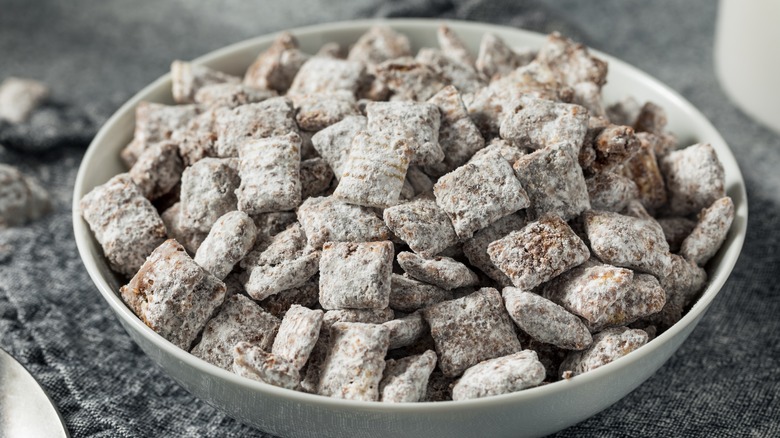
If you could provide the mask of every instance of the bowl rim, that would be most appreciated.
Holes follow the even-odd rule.
[[[611,55],[589,47],[591,53],[607,61],[611,69],[615,66],[656,92],[661,93],[688,116],[699,120],[710,134],[707,143],[719,142],[726,146],[726,158],[735,164],[732,176],[738,183],[732,188],[740,198],[735,200],[735,213],[744,220],[735,220],[729,233],[734,235],[728,251],[737,255],[723,258],[718,268],[718,274],[708,279],[707,287],[693,306],[677,323],[639,349],[614,361],[581,375],[521,391],[470,400],[406,403],[388,403],[344,400],[283,388],[241,377],[180,349],[144,324],[124,303],[102,275],[90,252],[89,243],[93,237],[87,223],[80,217],[79,200],[89,190],[85,189],[88,170],[84,164],[96,155],[98,149],[120,118],[156,89],[170,82],[170,73],[165,74],[139,91],[118,109],[102,126],[90,144],[81,162],[74,186],[72,206],[74,233],[79,253],[91,279],[116,315],[158,348],[201,373],[222,380],[295,403],[320,405],[338,409],[355,409],[367,412],[398,413],[425,410],[430,413],[458,409],[484,408],[509,402],[530,401],[591,384],[606,377],[615,370],[643,360],[700,318],[722,288],[738,260],[745,240],[747,224],[747,198],[744,179],[731,149],[709,120],[685,98],[665,84],[639,69]],[[518,33],[530,41],[540,42],[547,38],[544,34],[503,25],[447,19],[400,18],[396,19],[364,19],[332,22],[293,28],[258,36],[225,46],[192,60],[196,64],[208,64],[231,54],[268,43],[282,32],[289,32],[298,37],[339,30],[361,31],[378,24],[429,31],[442,24],[478,32],[500,31]],[[725,151],[718,151],[721,161]]]

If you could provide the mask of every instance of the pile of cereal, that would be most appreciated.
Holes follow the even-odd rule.
[[[710,144],[678,148],[661,107],[628,99],[604,108],[600,92],[607,79],[607,64],[560,34],[551,34],[538,52],[510,48],[495,35],[485,34],[476,58],[448,27],[439,28],[440,49],[423,48],[413,57],[409,39],[386,26],[375,26],[348,48],[329,42],[315,56],[302,52],[292,34],[281,34],[240,78],[178,60],[172,64],[174,106],[146,102],[137,106],[134,139],[120,154],[129,169],[83,197],[80,208],[113,270],[132,279],[120,291],[122,299],[150,328],[195,356],[243,376],[285,388],[352,400],[395,402],[462,400],[512,392],[588,372],[635,350],[679,320],[708,282],[704,267],[725,240],[734,216],[734,205],[724,190],[724,170]]]

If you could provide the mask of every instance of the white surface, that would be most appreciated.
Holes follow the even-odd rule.
[[[744,240],[747,221],[747,202],[743,179],[733,155],[720,135],[701,113],[676,93],[642,72],[607,55],[595,52],[610,62],[608,82],[604,90],[605,101],[612,102],[631,94],[640,101],[652,100],[666,109],[670,119],[669,128],[685,143],[704,141],[712,143],[725,167],[727,192],[735,201],[736,217],[726,242],[711,264],[710,283],[700,299],[680,322],[642,348],[608,365],[571,379],[516,393],[469,401],[388,405],[384,404],[338,400],[283,389],[242,378],[205,362],[174,346],[143,324],[116,295],[121,282],[109,269],[96,242],[78,212],[78,200],[91,189],[123,170],[118,154],[131,138],[133,127],[133,109],[141,99],[171,104],[170,79],[167,74],[143,90],[120,109],[99,132],[83,159],[74,189],[74,229],[78,247],[86,268],[102,295],[130,335],[149,356],[188,390],[243,422],[278,435],[294,437],[331,437],[354,436],[390,437],[413,436],[440,437],[469,436],[512,437],[545,435],[574,424],[610,406],[650,377],[677,349],[691,332],[726,280],[736,262]],[[304,50],[313,53],[325,42],[353,43],[374,21],[363,20],[292,29]],[[273,39],[273,34],[233,45],[204,56],[196,61],[232,74],[240,74]],[[463,22],[447,21],[453,30],[461,36],[475,53],[483,33],[490,30],[514,46],[539,46],[545,36],[506,27]],[[388,24],[409,36],[414,47],[436,46],[435,30],[442,20],[389,20]]]

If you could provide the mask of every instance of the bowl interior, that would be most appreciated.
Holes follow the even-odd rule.
[[[715,148],[725,168],[727,192],[735,201],[736,217],[726,242],[708,267],[710,282],[699,300],[680,322],[637,351],[608,365],[575,378],[516,393],[471,401],[391,405],[338,400],[286,390],[236,376],[178,349],[146,326],[124,304],[116,293],[124,281],[110,270],[88,226],[79,215],[78,202],[83,195],[125,169],[119,158],[119,152],[132,138],[135,106],[143,100],[172,104],[170,76],[166,74],[141,91],[118,110],[101,129],[87,151],[81,164],[74,189],[73,222],[78,248],[87,270],[104,298],[129,332],[153,358],[186,387],[211,402],[220,405],[218,397],[211,398],[172,366],[165,365],[169,359],[200,374],[197,378],[232,384],[260,397],[274,397],[297,405],[314,405],[347,412],[369,412],[373,415],[435,413],[443,411],[463,415],[476,409],[493,409],[502,405],[517,403],[543,403],[546,397],[559,396],[567,391],[602,391],[602,396],[588,408],[572,407],[570,416],[547,421],[547,427],[527,430],[548,433],[579,421],[617,401],[651,375],[676,349],[690,332],[723,285],[736,262],[744,240],[747,221],[747,201],[743,179],[734,157],[724,140],[700,112],[675,92],[644,73],[606,54],[592,51],[609,62],[608,82],[603,91],[605,102],[611,103],[631,95],[640,102],[651,100],[667,110],[670,130],[678,136],[682,145],[708,141]],[[275,35],[268,35],[232,45],[198,58],[197,62],[231,74],[241,75],[260,52],[269,46]],[[315,53],[323,43],[334,41],[346,45],[352,43],[376,21],[364,20],[314,26],[292,30],[305,52]],[[446,21],[476,54],[482,34],[492,32],[514,46],[538,47],[546,37],[539,34],[505,27],[475,23]],[[424,46],[436,46],[436,29],[442,20],[390,20],[385,22],[409,37],[415,50]],[[638,366],[648,359],[653,365],[619,390],[608,390],[610,375],[625,367]],[[236,412],[227,411],[241,420],[279,433],[290,431]],[[401,423],[394,423],[399,430],[403,430]]]

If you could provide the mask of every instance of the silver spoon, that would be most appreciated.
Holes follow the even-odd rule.
[[[40,385],[24,367],[5,351],[0,348],[0,437],[12,438],[19,437],[40,437],[65,438],[69,436],[61,416],[51,400]]]

